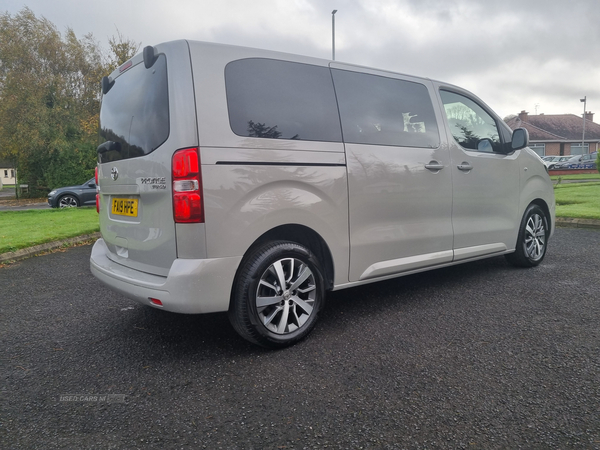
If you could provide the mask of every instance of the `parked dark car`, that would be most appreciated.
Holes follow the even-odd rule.
[[[554,165],[554,169],[596,169],[596,164],[597,152],[594,152],[590,154],[575,155],[566,161]]]
[[[95,179],[93,178],[87,182],[79,186],[63,187],[52,190],[48,195],[48,204],[52,207],[60,208],[86,206],[94,206],[96,202],[96,188]]]

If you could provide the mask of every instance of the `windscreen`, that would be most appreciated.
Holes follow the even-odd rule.
[[[101,163],[143,156],[149,154],[165,142],[169,134],[169,109],[166,59],[164,55],[160,55],[152,67],[146,69],[143,63],[134,66],[118,77],[108,92],[103,96],[100,114],[100,144],[108,141],[115,143],[106,147],[107,151],[99,152],[99,162]]]

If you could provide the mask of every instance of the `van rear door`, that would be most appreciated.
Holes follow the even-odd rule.
[[[129,61],[103,81],[103,95],[100,114],[100,136],[103,143],[98,147],[100,202],[100,224],[101,232],[109,250],[109,258],[123,265],[152,274],[166,275],[177,255],[176,228],[173,217],[172,160],[175,151],[182,148],[196,147],[198,142],[190,59],[186,41],[178,41],[151,48],[150,53],[155,56],[145,61],[141,54]]]

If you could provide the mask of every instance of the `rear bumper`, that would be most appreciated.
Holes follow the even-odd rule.
[[[103,239],[99,239],[93,247],[90,259],[90,267],[92,274],[111,289],[143,304],[172,312],[192,314],[228,311],[231,291],[236,271],[242,257],[233,257],[209,259],[175,259],[166,277],[148,274],[116,263],[108,258],[108,250]],[[160,299],[162,306],[154,305],[149,298]]]

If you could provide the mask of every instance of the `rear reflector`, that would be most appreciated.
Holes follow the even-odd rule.
[[[201,168],[198,148],[187,148],[176,151],[172,160],[173,192],[173,203],[174,219],[176,223],[204,223],[204,218],[201,177],[200,167]]]
[[[153,298],[149,298],[149,299],[151,302],[152,303],[159,306],[163,306],[162,302],[158,299]]]

